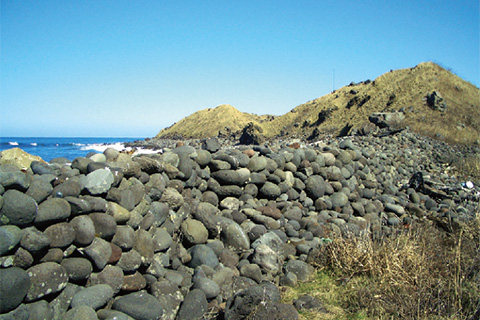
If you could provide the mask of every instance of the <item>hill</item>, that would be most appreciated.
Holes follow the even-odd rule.
[[[262,116],[241,112],[232,106],[227,104],[198,111],[183,119],[169,127],[162,130],[155,138],[172,138],[181,137],[186,139],[195,138],[206,138],[216,136],[221,132],[235,132],[244,128],[247,124],[251,122],[258,125],[267,120],[273,118],[273,116],[265,115]]]
[[[480,89],[437,64],[430,62],[424,62],[412,68],[393,70],[378,77],[374,81],[369,80],[350,84],[320,98],[301,104],[285,114],[277,117],[271,116],[259,116],[240,112],[232,106],[223,105],[216,108],[198,111],[159,133],[155,138],[168,138],[179,136],[186,138],[203,138],[217,136],[220,131],[227,127],[233,132],[240,130],[251,122],[260,129],[265,138],[273,138],[277,136],[307,138],[314,133],[344,134],[360,128],[367,122],[370,115],[375,112],[402,111],[405,115],[405,124],[414,131],[429,136],[442,139],[454,143],[471,144],[480,139]],[[434,92],[438,93],[446,104],[447,108],[443,111],[432,108],[427,102],[427,96]]]

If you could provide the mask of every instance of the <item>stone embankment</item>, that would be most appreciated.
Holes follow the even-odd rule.
[[[158,154],[133,156],[110,149],[102,153],[72,160],[57,158],[48,163],[33,161],[27,169],[4,164],[0,169],[0,319],[200,319],[218,314],[227,319],[261,318],[270,319],[294,319],[299,317],[294,305],[281,304],[279,286],[294,286],[299,282],[308,280],[314,271],[311,264],[317,258],[321,248],[333,238],[344,235],[368,236],[380,239],[414,224],[416,220],[431,216],[454,225],[470,219],[478,212],[478,187],[462,188],[461,182],[449,176],[444,170],[454,154],[448,146],[404,131],[398,134],[379,137],[353,137],[309,145],[278,143],[267,146],[238,146],[223,149],[217,139],[203,140],[194,147],[186,145],[164,150]]]

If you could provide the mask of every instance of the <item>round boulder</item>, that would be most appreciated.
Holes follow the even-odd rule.
[[[12,189],[13,190],[8,190],[2,195],[3,199],[3,205],[0,211],[0,224],[10,224],[14,225],[21,226],[27,225],[34,221],[35,217],[37,213],[37,204],[33,198],[19,191]]]

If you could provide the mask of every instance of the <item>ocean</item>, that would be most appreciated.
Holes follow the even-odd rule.
[[[142,140],[145,138],[107,138],[101,137],[87,138],[75,137],[71,138],[61,137],[0,137],[0,151],[17,147],[30,154],[37,156],[48,162],[53,159],[59,157],[64,157],[70,160],[80,157],[85,157],[88,153],[93,152],[102,153],[106,148],[111,147],[120,151],[125,149],[124,142],[132,142],[136,140]]]

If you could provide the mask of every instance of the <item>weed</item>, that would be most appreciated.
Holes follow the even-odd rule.
[[[337,238],[322,250],[322,264],[314,280],[306,284],[300,285],[298,289],[290,289],[289,300],[306,292],[324,302],[329,313],[339,319],[464,319],[473,315],[479,307],[480,301],[480,211],[477,218],[453,233],[447,233],[439,229],[429,220],[416,224],[414,228],[398,235],[378,242],[366,237]],[[316,319],[306,314],[302,319]]]

